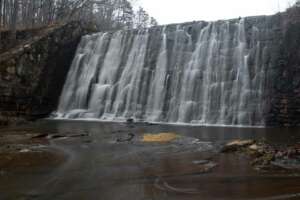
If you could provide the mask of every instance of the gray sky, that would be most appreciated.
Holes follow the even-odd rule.
[[[150,15],[154,17],[158,20],[159,24],[165,24],[201,20],[211,21],[213,20],[235,18],[241,16],[266,15],[273,14],[281,10],[281,11],[287,8],[288,3],[294,2],[294,0],[139,0],[138,4],[142,6]]]

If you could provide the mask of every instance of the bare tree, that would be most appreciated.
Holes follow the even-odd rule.
[[[11,32],[10,37],[11,43],[14,43],[16,39],[16,34],[18,29],[31,29],[45,27],[55,24],[59,25],[73,21],[81,21],[87,24],[91,24],[101,30],[129,29],[132,28],[145,28],[150,26],[157,25],[157,21],[153,18],[150,18],[149,14],[141,7],[135,12],[135,11],[132,5],[136,0],[0,0],[0,30],[7,30]],[[1,42],[1,33],[0,35],[0,44]]]
[[[157,20],[155,18],[151,17],[150,20],[150,26],[157,26],[158,24]]]
[[[12,5],[12,10],[13,8],[11,15],[10,28],[11,32],[10,39],[11,43],[14,43],[16,39],[16,32],[18,16],[19,6],[19,0],[13,0],[11,1]]]

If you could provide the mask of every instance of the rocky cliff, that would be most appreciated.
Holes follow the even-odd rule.
[[[285,127],[298,126],[300,125],[300,7],[289,9],[286,13],[278,14],[279,22],[278,32],[276,35],[276,57],[275,62],[272,68],[269,72],[268,77],[270,85],[269,100],[269,109],[266,115],[267,125],[272,126],[281,126]]]
[[[15,122],[43,117],[47,116],[55,108],[68,71],[81,36],[91,32],[85,26],[78,22],[74,22],[61,26],[56,26],[48,28],[29,40],[25,41],[20,45],[0,55],[0,124],[5,125]],[[21,35],[24,35],[23,30]]]

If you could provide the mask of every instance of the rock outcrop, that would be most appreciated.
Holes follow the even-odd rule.
[[[39,118],[47,116],[51,111],[55,109],[62,88],[78,44],[82,35],[92,32],[79,22],[73,22],[62,26],[51,27],[47,30],[25,42],[19,46],[12,49],[0,55],[0,125],[6,125],[15,122]]]
[[[300,125],[300,8],[295,7],[284,13],[279,15],[281,24],[279,37],[277,42],[279,46],[278,49],[278,54],[275,65],[273,67],[270,72],[270,80],[272,83],[271,91],[269,95],[270,99],[269,105],[270,109],[266,117],[268,126],[283,126],[287,127]]]

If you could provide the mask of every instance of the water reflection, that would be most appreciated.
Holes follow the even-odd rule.
[[[259,173],[251,168],[248,158],[238,155],[217,154],[213,148],[197,148],[197,146],[206,145],[211,143],[201,143],[194,145],[187,139],[162,144],[144,143],[139,139],[128,142],[115,142],[118,137],[132,133],[137,138],[141,138],[146,133],[175,133],[184,138],[197,138],[201,141],[216,143],[223,142],[234,139],[264,139],[276,143],[299,142],[299,129],[265,129],[243,128],[207,127],[189,127],[164,125],[128,124],[68,121],[43,121],[23,127],[10,128],[10,130],[27,132],[70,135],[75,134],[88,133],[90,142],[86,142],[86,138],[74,138],[53,140],[50,144],[60,149],[70,156],[61,167],[42,173],[29,169],[27,174],[15,174],[11,173],[9,177],[0,176],[0,193],[6,199],[13,199],[21,193],[22,199],[31,199],[30,194],[36,194],[38,200],[79,200],[83,199],[102,200],[194,200],[198,199],[211,200],[228,199],[232,200],[263,199],[288,199],[292,195],[300,194],[300,177],[296,174]],[[218,164],[212,168],[202,164],[207,162]]]
[[[46,120],[33,125],[28,129],[35,129],[43,131],[66,133],[72,132],[77,133],[87,132],[96,135],[110,135],[118,132],[122,133],[133,132],[137,134],[152,133],[170,132],[185,136],[194,137],[204,141],[226,141],[236,139],[264,139],[271,142],[278,143],[290,143],[300,141],[300,128],[246,128],[224,127],[177,126],[171,125],[159,125],[139,124],[133,125],[118,123],[104,123],[98,122],[76,121],[64,121]],[[24,129],[24,127],[20,127],[20,129]]]

